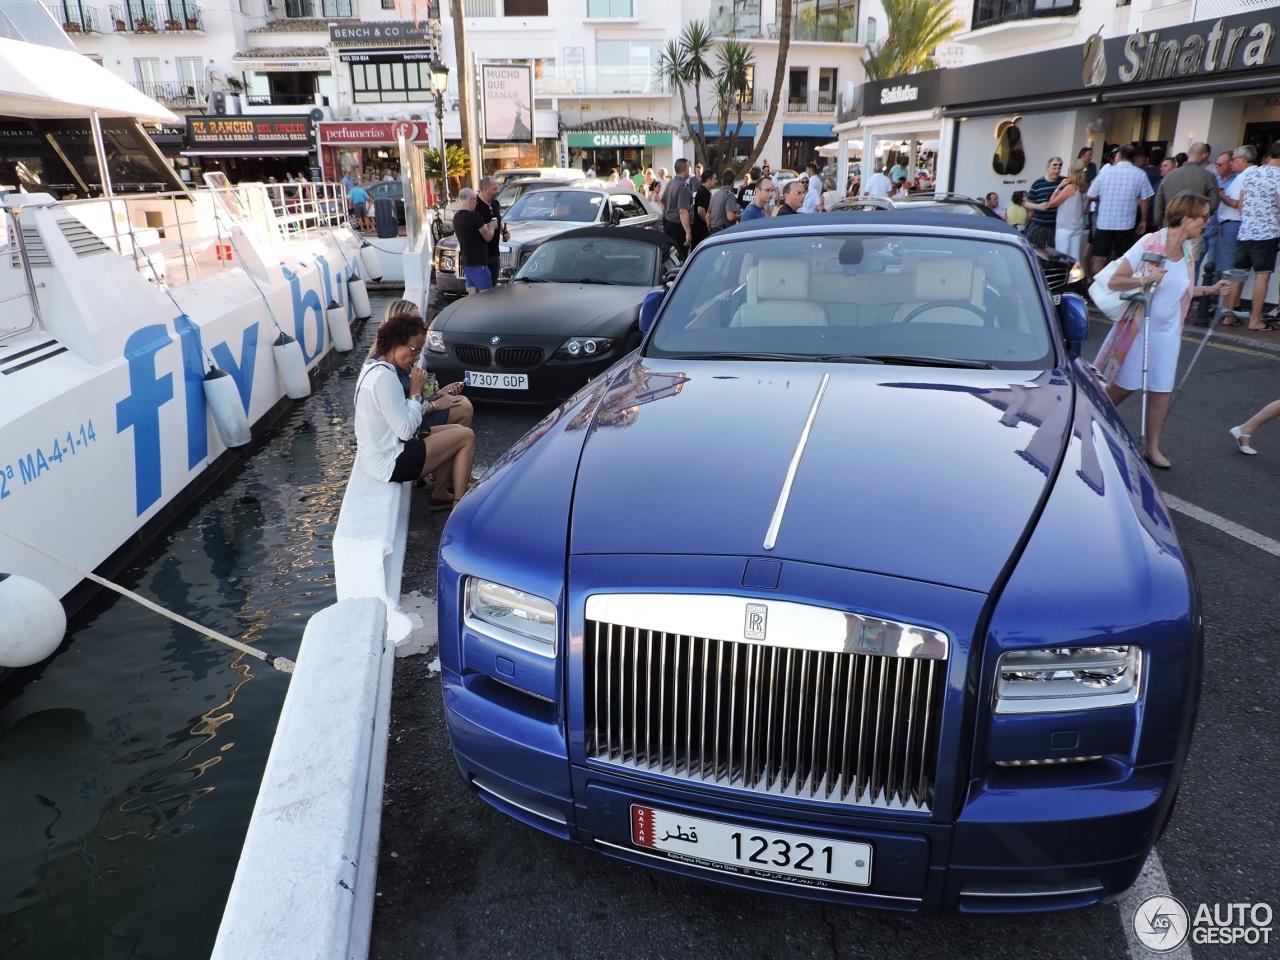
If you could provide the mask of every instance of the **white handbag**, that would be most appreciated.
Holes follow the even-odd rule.
[[[1109,284],[1123,258],[1117,258],[1104,267],[1096,276],[1088,289],[1088,293],[1095,306],[1112,321],[1118,321],[1131,303],[1120,298],[1123,291],[1109,289]]]

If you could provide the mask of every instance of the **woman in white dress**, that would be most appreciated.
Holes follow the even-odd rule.
[[[1142,322],[1144,326],[1106,391],[1117,406],[1143,386],[1143,337],[1147,337],[1147,378],[1148,404],[1144,458],[1155,467],[1166,469],[1172,465],[1159,448],[1174,381],[1183,325],[1193,297],[1226,292],[1226,281],[1208,287],[1195,285],[1189,241],[1201,236],[1210,213],[1209,200],[1203,196],[1182,192],[1166,208],[1166,227],[1141,239],[1124,255],[1108,286],[1117,292],[1153,288],[1149,313]],[[1161,265],[1142,262],[1142,256],[1149,251],[1166,257]]]

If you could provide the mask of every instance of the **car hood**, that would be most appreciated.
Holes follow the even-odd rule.
[[[472,334],[541,334],[571,336],[590,328],[593,323],[635,308],[653,288],[649,287],[596,284],[532,283],[514,281],[480,295],[464,298],[447,307],[431,324],[431,328],[452,340]]]
[[[637,359],[617,374],[595,413],[583,451],[574,493],[570,547],[573,554],[720,554],[795,559],[989,592],[1035,522],[1069,436],[1073,388],[1060,372],[979,371],[861,365]],[[811,426],[771,549],[764,545],[792,462],[825,374],[831,375]]]

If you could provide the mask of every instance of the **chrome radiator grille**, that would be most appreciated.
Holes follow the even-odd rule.
[[[687,636],[587,620],[585,654],[586,750],[591,759],[640,771],[772,795],[910,810],[930,809],[946,673],[946,661],[798,649]]]

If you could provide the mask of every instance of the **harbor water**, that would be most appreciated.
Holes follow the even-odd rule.
[[[78,960],[82,958],[206,959],[211,951],[289,681],[288,676],[159,616],[132,601],[104,591],[71,621],[67,641],[53,659],[0,680],[0,954],[6,960]],[[116,582],[193,621],[293,659],[309,617],[334,601],[332,536],[354,452],[351,412],[355,378],[376,329],[370,321],[356,332],[356,349],[327,367],[314,392],[243,453],[242,459],[115,578]],[[375,318],[386,302],[373,302]]]

